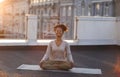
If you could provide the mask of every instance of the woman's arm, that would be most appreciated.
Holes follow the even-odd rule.
[[[46,52],[40,62],[42,62],[48,60],[49,56],[50,56],[51,46],[51,42],[50,42],[47,48]]]
[[[66,47],[67,57],[69,62],[74,63],[73,58],[71,52],[70,47],[68,43],[66,43]]]

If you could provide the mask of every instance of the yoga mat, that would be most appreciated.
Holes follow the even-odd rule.
[[[43,71],[47,71],[58,72],[64,72],[77,73],[90,74],[102,74],[102,73],[101,69],[97,69],[87,68],[75,68],[75,67],[69,70],[70,71],[57,70],[43,70],[38,66],[40,65],[33,65],[27,64],[23,64],[21,65],[16,69],[23,70],[31,70],[35,71],[36,70],[41,71],[39,70]]]

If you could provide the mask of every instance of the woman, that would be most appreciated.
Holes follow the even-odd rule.
[[[62,38],[62,37],[64,33],[65,32],[67,31],[67,27],[65,25],[61,24],[58,24],[60,25],[56,25],[54,28],[54,31],[56,35],[56,39],[55,40],[50,42],[47,48],[47,50],[44,56],[40,62],[40,66],[42,69],[53,70],[68,70],[72,68],[73,66],[73,62],[74,64],[72,56],[70,49],[70,47],[67,42],[63,41]]]

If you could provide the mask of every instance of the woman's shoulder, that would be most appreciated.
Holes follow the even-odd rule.
[[[63,40],[63,42],[65,45],[69,45],[67,41]]]
[[[48,43],[51,44],[52,44],[56,41],[54,40],[53,40]]]

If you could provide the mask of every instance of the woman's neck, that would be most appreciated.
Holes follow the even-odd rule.
[[[58,37],[57,36],[56,41],[62,41],[62,38]]]

